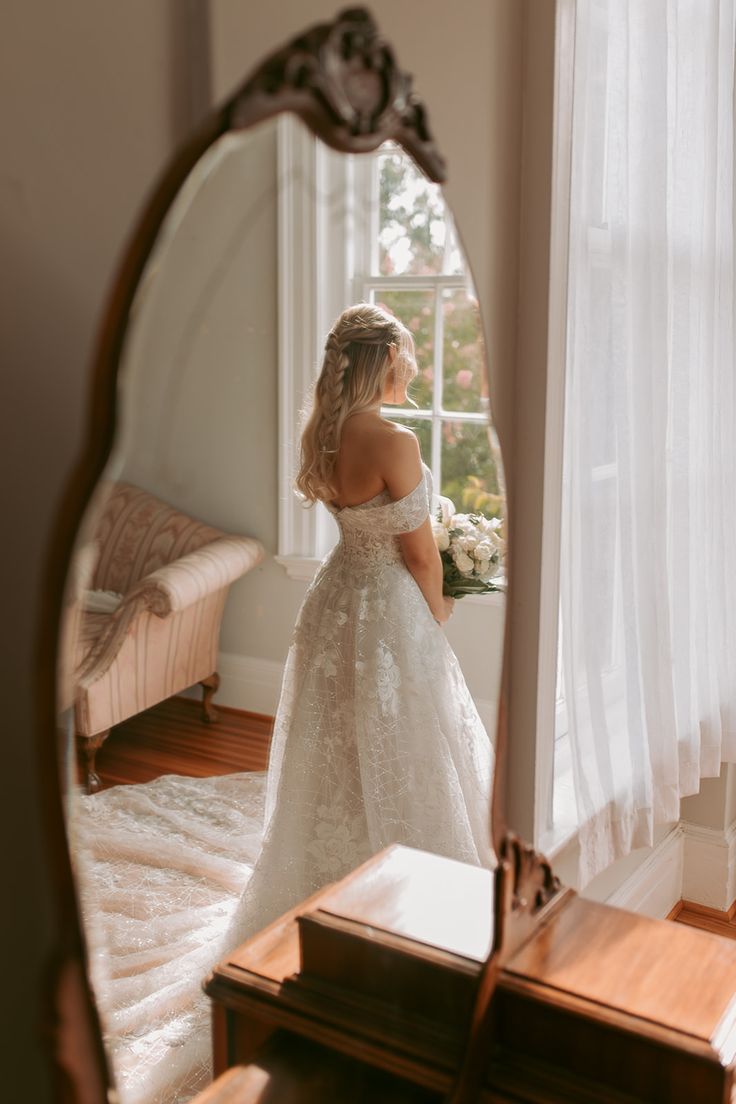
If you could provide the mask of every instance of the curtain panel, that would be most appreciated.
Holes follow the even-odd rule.
[[[569,266],[561,556],[561,655],[581,849],[580,884],[634,848],[652,843],[654,825],[679,819],[679,798],[698,791],[701,777],[718,775],[722,760],[736,760],[736,396],[734,374],[734,0],[576,0],[569,228]]]

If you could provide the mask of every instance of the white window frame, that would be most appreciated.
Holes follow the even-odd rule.
[[[542,522],[542,552],[537,670],[538,689],[535,757],[534,846],[551,859],[576,837],[578,829],[568,740],[557,741],[558,775],[555,779],[556,732],[566,726],[566,705],[558,696],[558,645],[560,585],[560,556],[567,333],[568,258],[575,32],[575,0],[558,0],[555,36],[555,80],[549,288],[549,310]]]
[[[313,577],[323,553],[335,539],[335,525],[327,510],[319,504],[309,510],[300,503],[293,489],[293,481],[298,468],[301,413],[310,398],[326,332],[348,299],[353,212],[343,202],[339,204],[314,202],[317,197],[351,196],[352,157],[337,154],[318,141],[296,117],[286,113],[278,118],[277,155],[278,211],[278,349],[279,521],[277,562],[283,566],[290,578],[309,582]],[[330,271],[325,271],[326,257],[330,258]]]

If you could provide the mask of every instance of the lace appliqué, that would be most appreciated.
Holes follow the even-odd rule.
[[[355,569],[376,567],[389,563],[403,563],[398,534],[412,531],[418,528],[429,515],[431,494],[431,476],[425,467],[422,478],[414,490],[399,500],[391,501],[386,490],[364,505],[335,510],[331,508],[340,530],[341,540],[333,554],[345,557],[351,561]]]
[[[432,494],[431,475],[425,466],[423,478],[410,494],[393,503],[384,491],[366,504],[332,511],[340,529],[340,541],[322,565],[308,591],[295,628],[273,738],[266,807],[269,827],[251,887],[269,895],[292,883],[294,892],[283,908],[320,888],[327,880],[340,877],[386,845],[397,842],[490,866],[489,813],[492,749],[451,648],[402,558],[399,534],[417,529],[429,514]],[[249,908],[240,911],[245,925]]]

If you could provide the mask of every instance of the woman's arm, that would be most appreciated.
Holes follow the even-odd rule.
[[[442,624],[449,618],[454,602],[442,595],[443,575],[441,558],[434,539],[430,519],[426,518],[417,530],[399,535],[402,554],[408,569],[417,583],[436,621]],[[396,500],[412,492],[424,477],[418,441],[412,432],[404,431],[392,436],[391,442],[385,450],[382,474],[391,497]]]
[[[443,572],[441,558],[435,542],[429,518],[427,518],[417,530],[399,536],[403,556],[407,566],[421,590],[434,617],[441,624],[446,622],[450,615],[454,604],[452,599],[442,596]]]

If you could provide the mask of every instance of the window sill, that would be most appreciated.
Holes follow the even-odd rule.
[[[579,833],[579,827],[575,824],[559,824],[544,835],[539,846],[539,851],[548,861],[553,862],[577,840]]]
[[[276,563],[283,567],[289,578],[299,581],[311,582],[321,561],[316,558],[291,555],[284,556],[278,555],[274,557]]]
[[[308,582],[312,581],[322,561],[315,557],[307,557],[291,555],[279,555],[274,558],[277,563],[284,568],[289,578],[297,581]],[[504,590],[478,594],[465,595],[461,600],[464,606],[471,605],[476,605],[488,607],[501,606],[506,602],[505,585]]]

